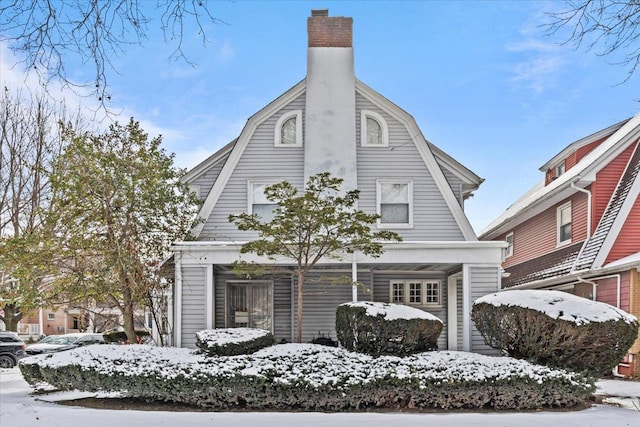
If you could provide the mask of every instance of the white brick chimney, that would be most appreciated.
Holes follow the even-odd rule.
[[[343,190],[357,189],[356,151],[356,127],[354,57],[352,45],[352,18],[342,17],[328,17],[328,10],[312,10],[312,15],[308,19],[308,55],[306,85],[305,154],[305,183],[310,175],[327,171],[333,175],[344,179]]]

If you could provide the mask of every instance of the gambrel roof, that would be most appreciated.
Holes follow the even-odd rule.
[[[409,142],[415,145],[436,184],[466,241],[477,241],[477,237],[445,177],[444,171],[456,176],[462,184],[462,192],[465,198],[478,188],[484,180],[424,138],[417,124],[412,116],[392,102],[360,81],[356,79],[355,84],[356,91],[381,108],[405,126],[413,137]],[[224,162],[222,169],[208,194],[198,215],[200,219],[191,232],[196,238],[203,229],[205,222],[210,215],[252,136],[257,126],[294,99],[304,93],[306,86],[306,78],[294,86],[248,119],[239,137],[222,148],[191,170],[183,177],[183,181],[189,183],[206,173],[215,163]]]

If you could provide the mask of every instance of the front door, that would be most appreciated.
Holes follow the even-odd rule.
[[[227,314],[226,327],[243,327],[256,328],[273,331],[273,311],[272,282],[256,282],[248,281],[246,282],[227,282],[227,287],[226,310]]]

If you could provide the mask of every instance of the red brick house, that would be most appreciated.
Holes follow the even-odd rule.
[[[559,289],[616,306],[640,318],[640,114],[571,143],[541,167],[544,177],[539,184],[525,194],[489,225],[479,236],[483,240],[500,240],[508,242],[503,265],[502,289]],[[619,374],[640,376],[640,340],[637,340],[618,370]]]

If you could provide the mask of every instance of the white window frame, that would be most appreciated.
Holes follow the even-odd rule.
[[[385,119],[378,113],[373,111],[367,110],[361,110],[360,142],[362,147],[389,147],[389,136],[388,127]],[[382,136],[382,144],[369,144],[367,138],[367,117],[371,118],[378,122],[381,128]]]
[[[505,249],[505,258],[507,258],[513,256],[514,252],[514,232],[510,232],[506,234],[505,240],[508,245]]]
[[[273,181],[255,180],[247,180],[247,213],[252,216],[253,212],[253,204],[254,185],[263,185],[268,186],[277,183]],[[276,205],[278,204],[273,204]]]
[[[558,207],[556,213],[556,227],[557,241],[557,245],[560,246],[568,244],[572,242],[573,232],[573,226],[572,207],[570,201]],[[561,230],[562,226],[567,225],[561,223],[562,219],[562,212],[567,209],[569,209],[570,213],[570,222],[567,224],[571,224],[571,236],[567,239],[561,241]]]
[[[443,301],[443,289],[441,280],[429,279],[406,279],[404,280],[390,280],[389,285],[389,301],[393,303],[421,307],[442,307]],[[411,286],[411,285],[420,284],[421,302],[411,302]],[[429,286],[436,286],[437,292],[437,301],[433,302],[426,302]],[[398,285],[402,286],[403,292],[403,301],[398,301],[394,300],[394,285]]]
[[[385,223],[381,222],[382,217],[377,219],[377,227],[381,229],[408,229],[413,228],[413,181],[405,179],[380,179],[376,181],[376,210],[378,215],[381,215],[382,193],[381,188],[383,184],[407,184],[408,198],[408,223]]]
[[[280,117],[276,123],[274,133],[274,147],[300,147],[303,145],[302,124],[302,110],[295,110],[293,111],[289,111],[285,113]],[[281,129],[283,125],[286,121],[292,117],[296,117],[296,140],[295,144],[288,144],[282,143],[281,138]]]
[[[52,321],[50,320],[55,320],[56,316],[55,317],[55,313],[48,313],[47,316],[47,320]]]
[[[556,178],[560,176],[566,172],[566,164],[564,160],[562,163],[556,166],[555,171]]]

